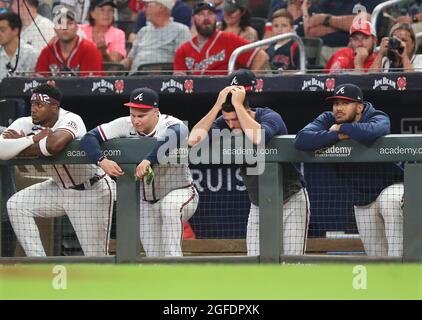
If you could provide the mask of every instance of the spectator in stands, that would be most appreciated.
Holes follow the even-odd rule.
[[[334,54],[329,60],[325,69],[325,73],[338,73],[347,71],[364,72],[369,72],[377,56],[374,51],[377,41],[374,30],[370,22],[359,19],[354,23],[350,29],[350,47],[341,49]]]
[[[403,239],[403,214],[401,206],[403,191],[403,169],[395,163],[340,163],[326,166],[333,167],[339,180],[344,181],[345,187],[345,194],[338,193],[332,198],[344,199],[353,203],[357,225],[366,253],[371,256],[401,256]],[[362,90],[355,85],[349,83],[340,85],[334,89],[332,96],[328,98],[332,103],[332,111],[322,113],[321,115],[302,129],[297,135],[295,141],[295,148],[304,151],[320,151],[324,153],[327,148],[333,146],[339,141],[352,140],[367,146],[379,138],[390,133],[390,117],[380,110],[376,110],[370,102],[364,101]]]
[[[298,46],[297,42],[291,39],[286,39],[273,44],[268,48],[266,50],[270,60],[270,65],[272,69],[284,71],[285,70],[294,70],[298,69],[300,54],[299,56]],[[285,9],[281,9],[274,12],[272,19],[272,27],[274,35],[285,34],[285,33],[294,32],[293,19],[292,15]]]
[[[181,0],[177,0],[174,5],[171,12],[171,16],[173,19],[173,21],[186,25],[189,29],[191,27],[192,9]],[[129,41],[132,42],[135,40],[136,36],[140,29],[146,26],[147,22],[145,13],[144,9],[138,13],[136,22],[133,31],[129,37]]]
[[[80,25],[81,30],[83,31],[87,39],[95,43],[97,47],[101,52],[103,57],[103,62],[119,62],[126,57],[126,47],[125,32],[112,26],[113,22],[114,10],[116,6],[113,0],[91,0],[89,12],[89,24]]]
[[[22,28],[20,36],[22,40],[28,44],[33,46],[33,47],[38,55],[44,47],[55,36],[54,30],[54,26],[53,22],[37,13],[39,1],[37,0],[12,0],[11,10],[16,13],[18,13],[18,8],[22,24]]]
[[[258,41],[258,34],[256,30],[250,25],[250,18],[251,14],[248,8],[248,0],[225,0],[224,3],[223,21],[220,27],[220,30],[233,33],[251,42]]]
[[[88,23],[88,15],[90,4],[90,0],[81,0],[83,1],[75,0],[59,0],[61,1],[56,1],[55,0],[54,5],[61,5],[66,7],[70,9],[74,12],[75,12],[75,18],[77,23],[80,24]],[[53,8],[53,12],[54,10],[56,8]]]
[[[234,34],[216,30],[217,26],[216,11],[215,4],[204,2],[200,2],[195,5],[193,16],[193,22],[199,34],[177,49],[174,61],[174,66],[175,74],[214,75],[227,75],[229,58],[235,49],[239,47],[250,43],[250,42]],[[268,56],[264,50],[258,48],[244,53],[239,56],[237,61],[239,65],[254,70],[262,70],[266,68],[268,63]]]
[[[173,0],[144,0],[146,16],[151,23],[139,31],[132,48],[129,53],[128,58],[122,61],[130,70],[130,74],[135,74],[140,66],[155,63],[172,63],[174,58],[175,51],[179,46],[190,38],[190,31],[185,25],[175,22],[170,19],[171,15],[171,11],[174,3]]]
[[[93,43],[87,40],[82,38],[77,35],[78,29],[75,12],[63,6],[59,6],[55,8],[54,19],[57,23],[55,30],[57,36],[54,41],[50,46],[46,46],[41,53],[36,65],[36,72],[43,76],[90,76],[103,75],[103,62],[101,53]]]
[[[412,1],[405,1],[396,5],[396,6],[388,8],[387,12],[387,16],[391,18],[395,24],[400,23],[411,24],[412,27],[415,33],[422,32],[422,0],[414,0]],[[386,13],[383,14],[386,15]]]
[[[7,12],[0,15],[0,81],[4,78],[34,71],[37,55],[33,47],[27,44],[22,40],[20,44],[19,55],[18,57],[19,33],[22,26],[22,22],[18,15],[12,12]]]
[[[5,13],[9,11],[10,1],[8,0],[0,0],[0,14]]]
[[[375,71],[382,71],[386,72],[391,71],[409,72],[418,71],[422,71],[422,55],[416,53],[417,46],[416,45],[416,36],[410,24],[398,24],[394,25],[390,32],[390,37],[386,37],[382,39],[377,57],[372,66]]]

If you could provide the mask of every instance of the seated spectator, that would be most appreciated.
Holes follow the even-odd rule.
[[[170,19],[172,9],[174,2],[171,0],[144,0],[146,17],[152,23],[139,30],[132,48],[129,53],[128,58],[122,61],[130,70],[129,74],[135,74],[140,66],[153,63],[169,63],[173,62],[175,51],[179,46],[190,38],[190,31],[185,25],[175,22]]]
[[[357,72],[368,72],[375,60],[377,55],[373,52],[377,42],[377,37],[375,36],[375,32],[370,22],[362,20],[359,20],[354,23],[350,29],[350,47],[341,49],[332,56],[327,63],[325,73],[338,73],[346,71],[354,70]]]
[[[225,0],[224,5],[223,20],[221,25],[220,30],[233,33],[251,42],[254,42],[258,40],[258,34],[256,30],[250,25],[250,12],[248,8],[248,0]]]
[[[191,26],[192,9],[181,0],[177,0],[174,5],[171,12],[171,16],[173,19],[173,21],[186,25],[189,29]],[[146,26],[147,21],[146,20],[145,11],[143,10],[138,13],[136,22],[133,31],[129,37],[129,41],[132,42],[135,40],[136,36],[140,29]]]
[[[388,12],[394,23],[395,24],[399,23],[410,24],[414,30],[415,34],[421,32],[422,32],[422,0],[413,0],[411,1],[406,1],[399,4],[393,7],[388,8]]]
[[[28,44],[33,46],[33,47],[38,55],[44,47],[55,35],[54,30],[54,26],[53,22],[37,13],[39,1],[37,0],[12,0],[11,10],[18,14],[18,11],[22,22],[22,28],[20,36],[21,40]],[[42,34],[38,31],[41,30]]]
[[[119,62],[126,57],[126,50],[125,46],[126,42],[125,37],[125,32],[112,26],[113,20],[114,10],[116,6],[113,0],[91,0],[91,3],[89,11],[89,24],[86,24],[79,26],[84,33],[87,39],[95,43],[98,49],[101,51],[104,61]]]
[[[416,45],[416,37],[412,27],[408,24],[399,24],[394,25],[390,32],[390,37],[383,38],[380,44],[380,49],[376,59],[371,67],[377,71],[381,71],[385,72],[394,71],[407,72],[422,71],[422,55],[416,53],[417,46]]]
[[[93,43],[87,40],[82,38],[77,35],[78,29],[75,12],[65,7],[55,7],[54,20],[58,23],[55,29],[57,36],[54,41],[50,46],[46,46],[41,53],[36,65],[36,72],[43,76],[96,76],[103,75],[103,62],[101,53]]]
[[[227,75],[229,59],[235,49],[239,47],[250,43],[250,42],[232,33],[217,30],[217,21],[215,4],[204,2],[200,2],[195,5],[193,16],[193,22],[199,34],[185,43],[177,49],[174,61],[174,66],[175,74],[182,75],[190,74],[197,75]],[[237,66],[254,70],[262,70],[266,68],[268,63],[268,56],[263,49],[256,48],[256,49],[245,52],[238,57]]]
[[[37,57],[37,54],[32,46],[29,45],[22,41],[20,45],[19,56],[17,55],[19,40],[19,32],[22,26],[22,22],[18,15],[12,12],[8,12],[0,14],[0,82],[4,77],[9,77],[28,72],[33,72]]]
[[[79,1],[77,0],[61,0],[57,1],[58,0],[54,1],[54,5],[61,5],[66,7],[72,10],[75,14],[75,18],[77,23],[80,24],[88,23],[87,19],[90,5],[90,1],[88,0]],[[53,8],[53,12],[54,10],[56,8]]]
[[[268,53],[271,68],[275,70],[294,70],[298,69],[300,56],[298,49],[298,43],[291,39],[285,39],[273,44],[268,48],[266,50],[267,55]],[[274,12],[272,20],[273,35],[286,34],[284,33],[294,32],[293,19],[292,15],[285,9],[281,9]]]

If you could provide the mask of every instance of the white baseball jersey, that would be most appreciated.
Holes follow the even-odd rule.
[[[187,164],[171,164],[165,165],[157,164],[153,164],[154,176],[153,182],[149,185],[146,184],[145,179],[142,180],[143,192],[143,199],[149,201],[156,201],[162,198],[170,192],[170,191],[186,187],[192,184],[192,176]],[[109,123],[103,124],[98,127],[102,139],[105,141],[115,138],[129,138],[152,137],[163,140],[166,135],[166,130],[171,126],[177,124],[186,127],[182,121],[174,117],[168,115],[160,114],[158,122],[156,126],[150,134],[146,135],[138,133],[132,124],[130,116],[119,118]]]
[[[44,165],[43,167],[59,186],[67,189],[88,181],[88,180],[96,175],[101,176],[105,174],[103,170],[95,165],[86,164],[80,165],[63,165]],[[71,112],[65,110],[61,108],[59,113],[59,117],[55,125],[51,128],[53,131],[64,130],[72,135],[73,139],[80,138],[86,133],[86,128],[84,123],[80,116]],[[26,136],[37,135],[44,127],[34,124],[31,117],[22,117],[13,122],[8,128],[19,132],[22,130]]]

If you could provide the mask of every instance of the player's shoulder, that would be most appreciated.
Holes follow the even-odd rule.
[[[179,124],[184,125],[183,121],[173,116],[164,114],[161,114],[159,120],[160,125],[165,127],[169,127],[173,125]]]
[[[62,120],[66,120],[71,119],[83,122],[81,116],[73,112],[66,110],[62,108],[60,108],[59,119]]]

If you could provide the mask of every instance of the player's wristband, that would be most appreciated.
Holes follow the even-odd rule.
[[[109,159],[104,155],[103,155],[98,159],[96,164],[98,165],[96,166],[100,166],[100,162],[106,159]]]
[[[41,153],[45,156],[52,156],[52,154],[48,152],[47,147],[47,137],[44,138],[39,141],[39,145]]]

